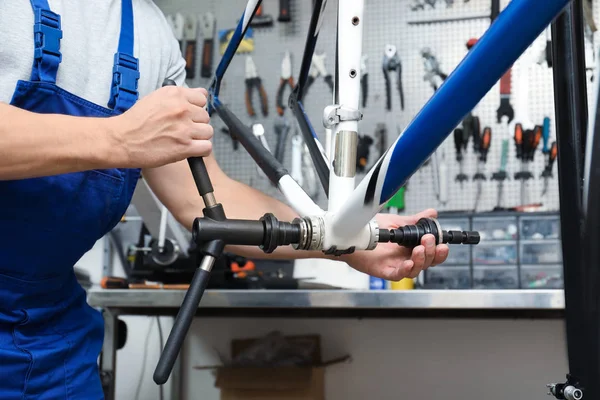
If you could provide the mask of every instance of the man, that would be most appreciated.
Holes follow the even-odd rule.
[[[201,215],[203,206],[185,160],[189,156],[205,156],[217,196],[230,218],[256,219],[268,211],[285,221],[297,216],[288,206],[224,175],[211,155],[212,128],[205,110],[206,90],[177,87],[159,88],[166,77],[183,86],[185,78],[185,63],[161,11],[149,0],[96,1],[52,0],[6,0],[0,2],[0,197],[0,376],[1,399],[99,399],[103,397],[96,363],[103,338],[101,315],[86,304],[85,292],[76,282],[72,266],[95,242],[116,225],[128,206],[141,171],[155,193],[181,223],[190,228],[194,218]],[[351,266],[366,273],[392,280],[417,276],[423,268],[443,262],[449,253],[446,245],[436,246],[430,234],[412,251],[393,244],[381,244],[374,250],[341,257]],[[394,227],[415,222],[420,216],[435,216],[433,209],[411,217],[378,215],[382,227]],[[276,250],[274,257],[326,257],[318,252],[295,252],[288,247]],[[241,247],[229,249],[250,257],[265,256],[259,249]]]

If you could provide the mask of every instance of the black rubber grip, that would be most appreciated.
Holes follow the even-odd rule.
[[[202,244],[208,241],[219,239],[225,240],[228,244],[237,245],[241,245],[258,246],[262,244],[264,239],[265,231],[264,225],[262,221],[254,220],[235,220],[231,219],[223,221],[218,221],[208,218],[195,218],[193,225],[193,240],[198,244]]]
[[[202,157],[189,157],[188,161],[195,183],[199,192],[201,196],[203,196],[214,191],[209,175]]]
[[[271,182],[277,185],[282,177],[289,174],[285,168],[256,138],[249,127],[244,124],[225,106],[219,103],[215,105],[215,110],[229,129],[231,136],[239,141],[262,170],[267,176]]]
[[[159,385],[165,384],[169,377],[182,345],[196,312],[203,294],[209,281],[210,273],[202,269],[198,268],[195,273],[189,288],[186,294],[171,331],[157,365],[152,379]]]

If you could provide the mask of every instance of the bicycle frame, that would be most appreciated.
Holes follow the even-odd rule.
[[[330,125],[334,136],[331,141],[334,161],[329,161],[302,106],[303,92],[327,0],[316,0],[307,37],[298,83],[290,97],[289,104],[297,119],[324,189],[329,198],[327,213],[317,206],[277,160],[255,140],[251,131],[218,99],[220,83],[261,1],[250,0],[217,69],[209,91],[209,113],[216,112],[273,183],[277,185],[292,207],[302,216],[322,216],[325,224],[323,250],[335,247],[362,249],[368,248],[368,235],[364,234],[370,222],[386,203],[422,165],[460,122],[496,83],[504,73],[564,8],[571,0],[512,0],[468,54],[443,83],[382,157],[375,164],[355,189],[356,142],[359,118],[360,66],[364,0],[344,0],[343,8],[338,6],[338,26],[334,97],[335,107],[341,107],[346,113],[338,113],[339,120]]]

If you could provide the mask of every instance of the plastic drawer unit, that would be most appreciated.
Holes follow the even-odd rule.
[[[562,253],[561,242],[558,240],[542,241],[530,240],[520,242],[520,261],[521,265],[530,264],[553,264],[562,263]]]
[[[517,217],[505,216],[507,217],[474,217],[472,221],[472,230],[480,232],[481,242],[508,240],[516,240],[518,236]]]
[[[533,240],[556,239],[560,239],[560,218],[557,214],[556,216],[524,216],[520,217],[520,238],[524,240]]]
[[[515,289],[519,287],[519,282],[518,269],[516,265],[498,267],[494,266],[482,266],[476,265],[473,269],[473,288],[478,289]]]
[[[520,270],[521,276],[521,289],[563,289],[563,269],[562,265],[522,265]]]
[[[426,289],[471,289],[471,275],[470,268],[467,264],[466,266],[449,266],[451,267],[439,266],[425,270],[425,281],[424,285]]]
[[[517,264],[517,245],[515,241],[503,241],[498,243],[490,242],[482,242],[476,246],[473,247],[473,264],[475,265],[479,264],[486,265],[500,265]]]

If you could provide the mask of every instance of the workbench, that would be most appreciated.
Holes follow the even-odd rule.
[[[224,316],[244,316],[277,315],[311,317],[325,316],[330,317],[462,317],[541,317],[562,318],[564,310],[564,290],[430,290],[380,291],[318,290],[209,290],[204,293],[197,315]],[[105,334],[101,362],[101,374],[106,393],[106,400],[115,400],[116,354],[118,331],[118,315],[130,315],[175,316],[186,292],[179,290],[140,290],[134,289],[112,290],[93,288],[88,291],[88,301],[91,306],[102,309],[105,322]],[[176,365],[171,378],[175,382],[172,399],[179,399],[179,370],[180,366]]]

